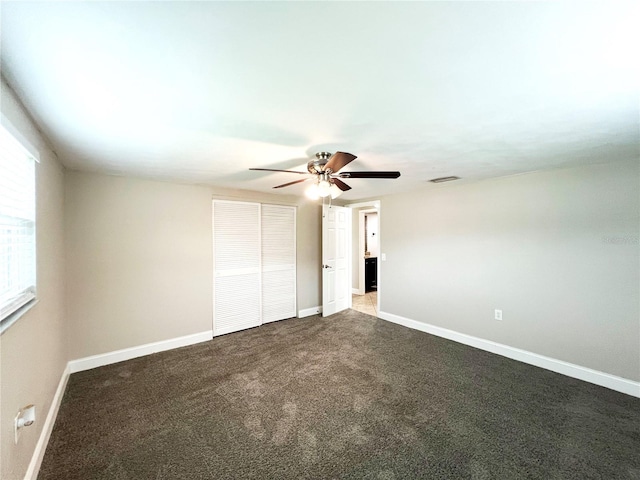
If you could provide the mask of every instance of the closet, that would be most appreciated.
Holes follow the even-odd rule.
[[[296,207],[245,202],[213,200],[213,222],[214,300],[213,331],[215,336],[250,328],[266,323],[296,316],[296,248],[295,227]]]

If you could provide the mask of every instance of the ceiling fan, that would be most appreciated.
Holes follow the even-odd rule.
[[[392,179],[400,177],[400,171],[381,171],[339,172],[344,167],[357,158],[355,155],[343,152],[337,152],[333,154],[326,152],[319,152],[314,156],[317,158],[309,161],[307,165],[308,172],[275,169],[259,168],[251,168],[249,170],[293,173],[304,175],[313,175],[310,177],[290,182],[273,187],[274,188],[281,188],[304,182],[311,179],[316,181],[306,192],[309,197],[314,198],[331,196],[332,199],[337,197],[344,191],[350,190],[352,188],[340,179],[342,178],[357,178]]]

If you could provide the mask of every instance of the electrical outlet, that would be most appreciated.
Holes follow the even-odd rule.
[[[386,261],[386,253],[382,253],[381,256],[381,261]]]
[[[502,310],[496,309],[495,310],[494,316],[495,320],[502,321],[503,317],[502,316]]]

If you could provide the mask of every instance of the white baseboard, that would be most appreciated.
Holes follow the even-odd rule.
[[[322,307],[320,306],[304,309],[298,311],[298,318],[303,318],[309,316],[320,314],[322,313]]]
[[[68,367],[70,373],[74,373],[127,360],[159,352],[191,345],[210,340],[213,338],[213,331],[209,330],[203,332],[161,341],[106,353],[78,359],[69,362]]]
[[[627,379],[573,364],[509,346],[440,327],[381,311],[378,315],[379,318],[414,329],[448,339],[506,357],[552,371],[640,398],[640,383]]]
[[[70,373],[68,363],[63,371],[57,388],[53,398],[42,429],[25,476],[25,480],[36,480],[55,422],[64,393]]]

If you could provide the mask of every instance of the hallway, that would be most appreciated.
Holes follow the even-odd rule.
[[[352,294],[352,309],[377,317],[377,291],[372,291],[363,295]]]

